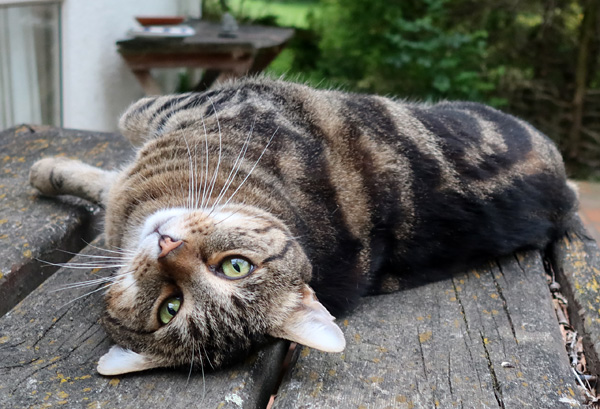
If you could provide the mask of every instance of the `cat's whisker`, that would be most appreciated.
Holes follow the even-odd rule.
[[[216,107],[212,99],[209,96],[209,101],[211,102],[217,123],[219,139],[219,148],[217,164],[212,178],[211,179],[210,191],[208,194],[207,199],[211,198],[217,178],[222,158],[222,136],[220,123],[219,118]]]
[[[217,206],[229,189],[240,169],[248,149],[248,148],[256,121],[256,118],[255,118],[248,135],[244,142],[227,178],[219,194],[215,200],[211,208],[209,215],[216,206]]]
[[[112,283],[104,285],[94,290],[80,296],[62,305],[62,306],[58,308],[61,309],[70,304],[82,298],[86,297],[95,293],[102,290],[107,289],[113,285],[117,283],[116,282],[112,282]]]
[[[211,368],[214,370],[215,368],[210,360],[209,356],[203,343],[202,346],[202,347],[204,351],[206,358]]]
[[[97,281],[99,280],[94,280],[91,282],[74,283],[73,285],[69,285],[57,288],[49,291],[50,292],[55,292],[73,289],[101,284],[105,283],[114,282],[117,280],[111,279],[107,279],[109,280],[105,280]]]
[[[206,382],[205,378],[204,365],[201,352],[199,349],[198,353],[199,352],[200,363],[202,376],[203,386],[203,393],[202,398],[200,403],[202,403],[204,400],[206,396]],[[201,404],[198,406],[202,406]]]
[[[112,263],[110,262],[122,263],[125,259],[121,257],[99,256],[87,255],[80,254],[79,257],[87,258],[87,260],[86,261],[82,261],[82,263],[90,262],[103,263]]]
[[[70,261],[63,263],[54,263],[42,260],[38,260],[46,264],[56,265],[61,266],[93,266],[97,265],[104,266],[109,266],[116,265],[120,266],[124,261],[123,259],[113,260],[108,260],[103,259],[99,260]]]
[[[240,203],[236,203],[236,206],[240,206],[234,210],[231,214],[215,223],[214,224],[215,226],[225,221],[231,217],[237,214],[241,211],[243,207],[247,206],[249,206],[244,203]],[[248,216],[247,215],[243,217],[246,221],[259,220],[266,221],[270,221],[264,217],[260,215],[256,215]]]
[[[198,136],[195,138],[194,153],[194,171],[197,175],[197,182],[194,187],[196,194],[196,200],[193,204],[192,209],[197,209],[202,197],[202,186],[204,182],[203,164],[204,162],[204,154],[202,151],[202,146],[199,146]]]
[[[133,255],[136,253],[133,251],[114,246],[111,246],[117,250],[112,250],[96,246],[84,240],[83,241],[86,245],[99,250],[104,251],[111,253],[122,254],[129,254]]]
[[[189,146],[188,149],[188,158],[191,177],[190,180],[189,188],[191,199],[187,207],[190,210],[192,210],[197,199],[196,192],[197,179],[196,164],[195,166],[196,160],[196,143],[194,143],[193,151]]]
[[[238,213],[239,213],[240,209],[236,209],[235,211],[231,212],[232,213],[217,222],[214,223],[215,226],[220,224],[224,222]],[[255,218],[251,217],[246,217],[245,220],[252,220]]]
[[[236,203],[236,209],[232,212],[226,217],[222,219],[215,223],[214,224],[215,226],[225,221],[231,217],[237,214],[244,208],[248,206],[243,200],[242,202],[240,202]],[[250,220],[263,219],[263,218],[257,215],[252,215],[254,216],[245,216],[245,220]]]
[[[93,269],[97,268],[102,269],[115,268],[124,267],[126,264],[115,264],[83,263],[54,263],[39,259],[34,259],[40,262],[46,264],[46,266],[54,266],[63,268],[80,269]]]
[[[130,272],[118,274],[119,275],[105,277],[92,280],[85,281],[74,283],[69,284],[50,291],[50,292],[54,292],[83,287],[88,286],[110,282],[115,282],[121,280],[123,276],[129,275],[133,273],[131,270]]]
[[[188,191],[188,208],[191,210],[194,198],[193,194],[194,190],[193,188],[194,184],[194,171],[192,163],[192,157],[188,142],[184,132],[183,137],[186,147],[188,155],[189,167]]]
[[[66,303],[59,307],[59,310],[66,306],[80,299],[88,296],[104,289],[107,289],[121,281],[121,278],[127,275],[134,273],[134,270],[124,273],[117,274],[116,276],[112,276],[109,278],[115,278],[115,280],[111,280],[98,288],[82,295]],[[132,282],[125,290],[129,289],[133,284]],[[110,277],[105,277],[108,278]]]
[[[267,150],[276,134],[279,129],[279,127],[277,127],[273,134],[270,138],[262,152],[249,172],[241,183],[229,198],[221,207],[222,208],[223,208],[233,199],[236,194],[248,179],[252,173]]]
[[[209,175],[208,174],[209,151],[208,150],[208,135],[204,118],[204,116],[201,117],[204,132],[205,148],[205,171],[204,184],[202,188],[202,199],[200,207],[204,209],[206,199],[208,180]]]
[[[192,356],[190,366],[186,383],[186,387],[189,383],[193,367],[195,354],[195,349],[192,343],[191,353],[192,351]],[[192,342],[194,342],[193,340]]]
[[[72,252],[64,250],[58,249],[58,251],[60,251],[64,253],[76,256],[92,258],[110,259],[111,260],[121,261],[123,260],[123,256],[107,256],[97,255],[78,253]]]
[[[196,137],[195,139],[194,150],[194,170],[195,174],[199,173],[200,177],[195,186],[192,187],[194,188],[196,195],[196,199],[194,204],[193,202],[193,209],[197,208],[200,198],[202,182],[203,182],[203,176],[202,172],[198,172],[198,141]]]

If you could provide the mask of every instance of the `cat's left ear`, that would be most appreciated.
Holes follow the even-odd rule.
[[[273,336],[286,339],[326,352],[340,352],[344,350],[346,342],[343,334],[339,327],[334,323],[335,319],[317,299],[313,291],[309,286],[305,284],[302,293],[302,299],[300,304],[287,320],[282,327],[272,332]]]
[[[161,366],[149,356],[137,353],[114,344],[107,353],[101,357],[98,363],[97,370],[101,375],[118,375],[126,373],[135,372],[155,368]]]

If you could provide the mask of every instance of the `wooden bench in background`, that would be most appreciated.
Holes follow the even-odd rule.
[[[586,334],[585,343],[590,366],[597,374],[600,331],[598,283],[600,255],[594,240],[588,238],[582,226],[577,226],[546,255],[532,251],[500,259],[478,269],[390,294],[364,298],[357,310],[337,319],[347,338],[347,349],[341,354],[326,354],[303,347],[296,347],[290,368],[277,388],[288,343],[279,341],[230,369],[190,373],[185,369],[163,369],[116,377],[104,377],[96,373],[97,360],[112,344],[97,321],[103,304],[100,286],[59,290],[67,285],[107,275],[108,271],[62,268],[55,273],[38,260],[64,261],[71,256],[56,249],[100,255],[101,236],[89,246],[85,245],[99,233],[96,223],[102,212],[99,208],[74,198],[43,198],[26,183],[29,166],[43,156],[62,154],[112,169],[132,155],[132,148],[118,135],[22,126],[0,133],[3,169],[0,175],[0,255],[0,307],[5,315],[0,318],[0,407],[53,407],[128,408],[156,407],[183,408],[265,408],[271,394],[278,394],[272,408],[580,408],[580,395],[563,344],[546,279],[546,269],[553,265],[573,305],[572,318]],[[74,262],[85,259],[76,255]]]

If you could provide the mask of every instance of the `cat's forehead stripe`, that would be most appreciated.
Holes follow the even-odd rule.
[[[262,263],[267,263],[271,262],[284,258],[290,250],[293,244],[291,240],[287,240],[284,247],[283,248],[279,253],[272,255],[263,260]]]

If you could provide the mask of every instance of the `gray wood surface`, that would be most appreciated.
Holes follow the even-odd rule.
[[[188,368],[157,370],[116,377],[104,377],[96,373],[95,367],[100,356],[106,352],[111,344],[98,322],[101,305],[101,291],[76,300],[80,296],[99,287],[90,287],[57,291],[66,285],[96,278],[107,273],[63,268],[0,319],[0,408],[43,408],[47,407],[92,408],[153,408],[157,407],[180,408],[264,408],[274,387],[287,346],[282,340],[232,368],[211,373],[194,372],[188,377]],[[83,254],[95,254],[97,250],[88,247]],[[83,260],[79,255],[74,261]]]
[[[445,280],[393,294],[366,298],[355,312],[340,322],[348,343],[346,351],[340,354],[326,354],[304,348],[299,349],[297,362],[284,382],[275,401],[275,408],[464,408],[563,408],[578,407],[578,395],[563,346],[545,277],[540,253],[532,252],[502,259],[499,263]]]
[[[43,157],[58,155],[78,158],[90,164],[113,169],[131,155],[132,147],[122,136],[114,134],[68,130],[46,127],[22,125],[0,133],[0,159],[2,170],[0,174],[0,317],[57,269],[43,266],[37,259],[55,262],[65,261],[72,256],[55,249],[77,251],[98,234],[93,222],[100,217],[100,209],[87,202],[73,198],[50,199],[38,195],[28,182],[29,169],[33,162]]]
[[[583,336],[583,340],[586,351],[586,359],[591,371],[596,374],[600,373],[599,353],[600,349],[600,251],[596,242],[588,233],[579,220],[565,237],[555,243],[552,250],[552,263],[561,285],[563,294],[570,300],[569,313],[571,321],[577,328]]]

